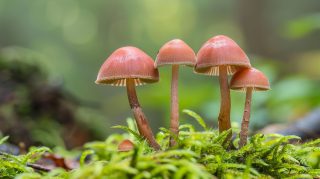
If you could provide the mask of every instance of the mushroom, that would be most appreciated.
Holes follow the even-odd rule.
[[[146,117],[142,111],[136,93],[135,86],[151,83],[157,82],[159,79],[159,75],[158,70],[154,68],[154,64],[153,59],[141,50],[135,47],[128,46],[120,48],[113,52],[102,65],[99,71],[96,82],[98,84],[108,84],[114,86],[126,86],[129,103],[134,115],[137,125],[139,132],[155,150],[159,150],[160,148],[159,144],[156,141],[149,125]]]
[[[270,89],[269,81],[268,80],[266,76],[260,71],[254,68],[247,68],[239,71],[234,74],[230,82],[230,88],[234,90],[241,91],[245,91],[246,93],[246,97],[244,111],[241,127],[240,136],[239,146],[240,148],[244,146],[246,144],[247,140],[248,133],[248,129],[250,117],[250,112],[252,93],[254,90],[257,91],[265,91]]]
[[[220,132],[227,130],[231,128],[230,117],[231,104],[230,101],[230,92],[228,84],[228,75],[231,75],[237,71],[242,68],[246,68],[251,67],[250,61],[247,56],[243,51],[233,40],[226,36],[222,35],[218,35],[210,39],[202,46],[197,54],[197,62],[194,70],[197,73],[214,76],[219,76],[221,99],[220,111],[218,119],[219,127]]]
[[[175,39],[168,42],[161,47],[158,54],[156,58],[155,65],[156,67],[160,67],[166,65],[171,65],[172,67],[171,93],[171,111],[170,130],[173,135],[178,136],[179,132],[179,110],[178,87],[178,81],[179,65],[185,65],[193,67],[196,62],[196,57],[194,51],[183,41],[179,39]],[[174,146],[176,143],[172,135],[170,138],[170,146]]]
[[[122,141],[118,146],[118,151],[121,152],[126,152],[134,149],[134,145],[133,142],[129,141],[131,140],[126,139]]]

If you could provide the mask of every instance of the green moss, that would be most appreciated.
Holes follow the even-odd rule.
[[[84,147],[84,151],[80,159],[80,167],[74,170],[68,172],[60,169],[54,170],[48,173],[36,173],[30,168],[25,166],[26,162],[31,162],[30,158],[34,159],[34,155],[38,156],[43,153],[45,148],[36,149],[25,155],[19,156],[1,155],[0,172],[1,177],[34,178],[132,178],[210,178],[216,177],[221,178],[314,178],[320,175],[320,139],[304,143],[291,144],[290,141],[296,141],[300,138],[296,136],[283,136],[275,134],[268,135],[258,134],[251,137],[247,145],[240,149],[237,149],[237,138],[233,142],[233,149],[229,149],[229,144],[224,142],[230,131],[227,131],[219,135],[216,130],[210,129],[203,123],[201,117],[189,111],[188,113],[196,118],[205,129],[204,131],[196,131],[192,125],[185,124],[180,126],[180,134],[178,138],[178,145],[174,148],[168,148],[168,141],[169,131],[163,128],[157,135],[157,139],[162,146],[162,150],[158,152],[155,151],[136,135],[136,129],[130,125],[132,127],[118,127],[130,132],[122,135],[116,134],[110,136],[104,141],[87,143]],[[117,152],[117,146],[121,140],[131,138],[135,142],[136,146],[134,150],[129,152]],[[89,154],[91,159],[89,163],[84,162]]]

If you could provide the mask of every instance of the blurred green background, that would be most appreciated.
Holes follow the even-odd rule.
[[[320,0],[303,1],[299,0],[270,0],[266,1],[246,0],[228,0],[224,1],[212,0],[97,0],[90,1],[80,0],[54,0],[50,1],[38,0],[29,1],[13,0],[0,0],[0,44],[1,56],[5,59],[14,63],[16,58],[28,63],[39,65],[48,76],[49,84],[62,86],[67,91],[80,101],[81,107],[74,109],[76,114],[81,116],[78,120],[97,133],[96,138],[102,138],[114,131],[111,126],[125,124],[125,119],[131,115],[125,88],[106,86],[99,86],[94,83],[99,67],[109,55],[116,49],[123,46],[131,45],[142,49],[154,58],[159,48],[166,42],[174,38],[180,38],[190,45],[196,52],[204,42],[212,36],[223,34],[232,38],[247,52],[252,65],[264,72],[270,78],[272,90],[264,93],[254,93],[252,106],[251,129],[258,129],[270,123],[282,123],[295,120],[317,107],[320,103]],[[202,115],[210,125],[215,127],[219,109],[220,108],[218,78],[193,74],[190,67],[182,67],[180,75],[179,88],[181,109],[190,109]],[[170,68],[160,68],[160,83],[138,87],[137,91],[141,104],[155,131],[161,126],[168,128],[170,100]],[[245,96],[243,93],[232,92],[232,121],[241,122]],[[181,114],[182,122],[194,122],[188,117]]]

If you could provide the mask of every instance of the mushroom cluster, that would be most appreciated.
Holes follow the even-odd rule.
[[[203,44],[197,54],[183,41],[179,39],[172,40],[164,44],[160,49],[155,61],[143,51],[135,47],[123,47],[116,50],[110,55],[100,68],[96,82],[98,84],[108,84],[114,86],[126,86],[128,98],[140,135],[156,150],[160,150],[160,146],[157,142],[149,125],[148,120],[142,110],[137,97],[135,86],[158,82],[159,76],[158,67],[171,65],[172,69],[171,92],[171,107],[170,130],[171,134],[169,142],[169,146],[176,146],[179,133],[179,110],[178,87],[178,74],[180,65],[193,67],[195,73],[213,76],[219,76],[221,100],[220,111],[218,118],[218,127],[220,132],[231,130],[230,114],[231,108],[230,89],[240,91],[246,91],[246,98],[243,117],[241,126],[239,147],[244,146],[247,142],[250,113],[251,99],[253,91],[264,91],[270,89],[269,81],[263,73],[251,66],[249,59],[245,53],[238,45],[238,44],[228,37],[223,35],[219,35],[211,38]],[[125,151],[131,149],[133,145],[132,141],[124,141],[119,147],[119,151]],[[233,75],[229,84],[228,75]]]

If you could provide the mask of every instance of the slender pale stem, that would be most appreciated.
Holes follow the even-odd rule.
[[[134,115],[137,125],[139,132],[147,141],[150,145],[152,147],[156,150],[160,150],[160,146],[159,145],[156,141],[153,134],[151,129],[149,125],[146,117],[142,111],[142,109],[140,106],[136,93],[134,79],[127,79],[126,82],[127,91],[129,103]]]
[[[170,129],[171,133],[177,137],[178,137],[179,131],[179,107],[178,88],[178,80],[179,66],[177,65],[173,65],[172,68],[172,72],[171,91],[171,112]],[[174,137],[171,136],[170,139],[170,146],[172,146],[176,145],[176,141],[175,141]]]
[[[247,142],[248,132],[250,116],[251,105],[251,101],[253,88],[249,87],[251,88],[247,88],[246,93],[246,97],[244,111],[243,118],[241,126],[240,137],[239,146],[240,148],[244,146]]]
[[[231,104],[230,101],[230,92],[228,83],[228,79],[227,66],[220,66],[219,69],[219,80],[220,86],[221,100],[220,111],[218,119],[219,128],[219,132],[222,132],[231,128],[230,115]]]

